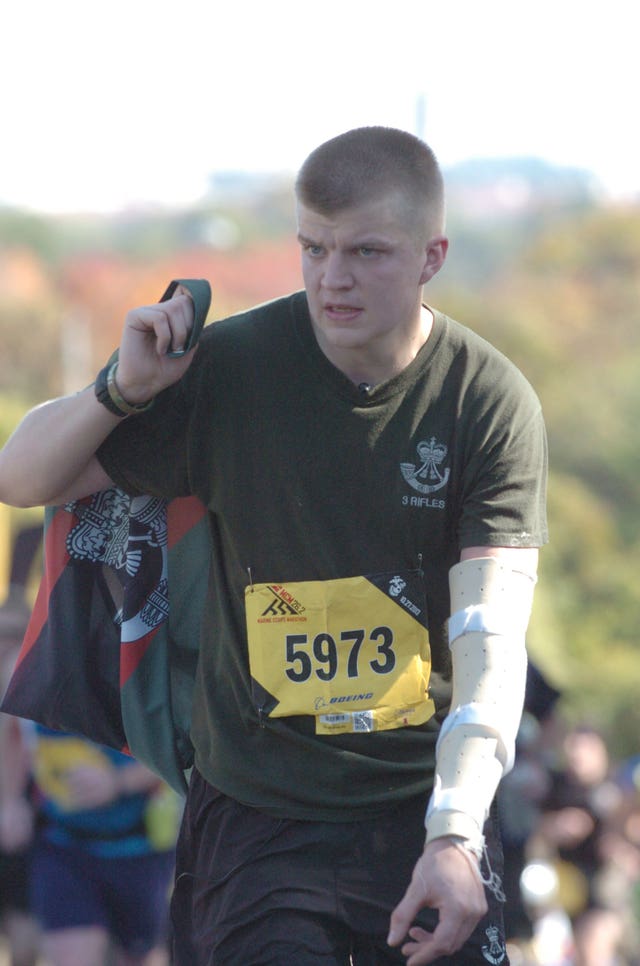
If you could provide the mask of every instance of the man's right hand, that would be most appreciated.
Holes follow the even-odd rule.
[[[185,288],[178,286],[172,298],[160,303],[133,309],[127,314],[118,358],[117,381],[118,389],[125,400],[132,405],[143,404],[183,376],[191,363],[196,349],[177,357],[168,355],[170,351],[178,351],[186,344],[194,319],[193,301]]]

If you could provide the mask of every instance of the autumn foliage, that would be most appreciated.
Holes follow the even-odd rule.
[[[530,651],[560,690],[566,714],[600,725],[609,735],[614,755],[635,751],[640,727],[637,574],[640,569],[640,340],[640,212],[635,208],[601,208],[594,205],[575,210],[549,209],[510,223],[463,225],[453,235],[446,267],[428,288],[427,300],[487,337],[518,364],[540,395],[549,431],[551,469],[549,499],[551,543],[542,553],[541,574],[529,637]],[[115,346],[128,308],[157,301],[173,277],[207,277],[214,292],[210,321],[302,287],[298,248],[290,233],[267,237],[250,234],[232,247],[221,249],[199,242],[156,245],[153,254],[109,244],[57,245],[51,233],[29,225],[32,243],[17,231],[0,249],[0,443],[25,408],[61,391],[74,391],[89,383]]]
[[[83,318],[91,335],[93,364],[96,368],[118,344],[126,312],[134,306],[158,302],[171,279],[183,277],[206,277],[212,285],[213,296],[209,322],[301,287],[298,246],[288,240],[252,246],[236,251],[217,252],[203,247],[180,252],[141,265],[121,256],[76,255],[62,266],[59,277],[58,289],[63,302],[70,310]]]

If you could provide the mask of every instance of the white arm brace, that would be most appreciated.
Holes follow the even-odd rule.
[[[481,853],[484,842],[482,830],[500,779],[513,765],[516,737],[522,713],[527,665],[525,634],[531,610],[535,577],[531,574],[514,570],[497,557],[467,559],[450,570],[451,611],[449,637],[453,668],[453,690],[450,713],[443,723],[436,748],[436,771],[433,791],[426,814],[427,841],[447,835],[460,836],[477,855]]]

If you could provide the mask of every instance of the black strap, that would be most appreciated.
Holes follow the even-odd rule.
[[[162,302],[170,299],[178,286],[182,286],[188,290],[194,304],[194,322],[186,344],[182,350],[178,351],[169,350],[167,354],[171,357],[177,357],[183,355],[197,343],[205,323],[211,303],[211,288],[209,282],[204,279],[176,279],[171,282],[160,300]]]

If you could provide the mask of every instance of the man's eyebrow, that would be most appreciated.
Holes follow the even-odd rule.
[[[381,234],[371,233],[364,233],[353,240],[353,247],[372,247],[383,246],[389,243],[387,238]],[[299,232],[296,235],[298,241],[304,244],[315,245],[321,244],[317,240],[310,238]]]

